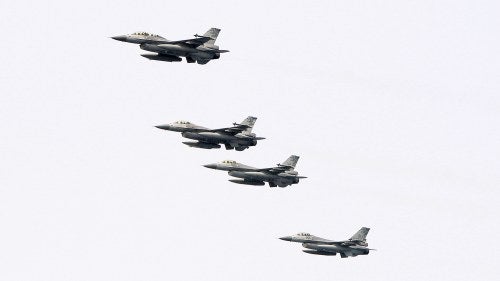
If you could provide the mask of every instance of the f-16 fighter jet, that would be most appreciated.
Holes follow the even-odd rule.
[[[299,159],[299,156],[292,155],[283,163],[271,168],[257,168],[249,166],[230,160],[222,161],[221,163],[209,164],[203,166],[205,167],[213,169],[228,171],[229,176],[239,178],[237,179],[230,179],[229,181],[237,184],[254,185],[263,186],[267,181],[270,187],[286,187],[290,185],[298,183],[300,178],[307,178],[303,176],[298,176],[298,173],[294,169]]]
[[[221,53],[230,52],[227,50],[220,50],[218,46],[214,44],[220,31],[218,28],[210,28],[205,34],[201,35],[194,34],[194,38],[184,40],[170,41],[158,35],[150,34],[146,32],[137,32],[132,34],[110,37],[113,39],[124,42],[139,44],[141,49],[155,53],[157,54],[142,54],[142,56],[151,60],[165,61],[170,62],[183,60],[179,57],[186,57],[186,61],[189,63],[207,64],[211,59],[219,59]]]
[[[338,253],[340,254],[341,258],[352,257],[359,255],[365,255],[369,254],[369,251],[375,249],[369,249],[366,241],[366,237],[370,229],[370,228],[363,227],[349,239],[344,241],[333,241],[314,236],[308,233],[301,233],[291,236],[282,237],[279,239],[287,241],[302,243],[302,247],[307,248],[303,252],[310,254],[330,256],[334,256]]]
[[[185,121],[179,121],[169,124],[156,126],[156,128],[172,131],[181,132],[181,135],[185,138],[197,140],[193,142],[182,142],[191,147],[203,148],[205,149],[220,148],[222,143],[227,150],[232,150],[243,151],[251,146],[255,146],[258,140],[262,140],[266,138],[256,136],[252,131],[254,125],[257,119],[256,117],[248,116],[241,124],[233,123],[233,126],[219,129],[210,129]]]

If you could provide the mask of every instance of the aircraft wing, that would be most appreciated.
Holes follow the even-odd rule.
[[[201,36],[195,38],[182,40],[174,41],[170,41],[167,43],[162,43],[165,44],[180,44],[180,43],[189,45],[193,47],[197,47],[201,45],[202,45],[210,40],[213,40],[209,37],[205,37]]]
[[[336,245],[341,245],[345,243],[347,241],[328,241],[323,243],[327,244]]]
[[[292,167],[284,166],[279,165],[279,166],[268,168],[262,168],[258,169],[258,171],[263,172],[267,172],[273,174],[278,174],[286,171],[290,169]]]
[[[259,169],[260,171],[274,173],[278,174],[285,171],[292,169],[295,167],[281,164],[277,164],[277,166],[269,168],[265,168]],[[294,175],[295,177],[299,177],[300,176]]]
[[[223,128],[208,130],[210,132],[215,132],[232,135],[235,135],[244,131],[249,128],[251,127],[249,126],[235,123],[233,125],[235,126],[231,127]]]
[[[345,241],[330,241],[324,244],[338,245],[343,246],[354,246],[357,244],[352,241],[347,240]]]

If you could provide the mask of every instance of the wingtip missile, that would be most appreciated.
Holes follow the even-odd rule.
[[[233,126],[237,126],[246,128],[250,128],[250,126],[248,125],[242,124],[235,122],[233,122]]]

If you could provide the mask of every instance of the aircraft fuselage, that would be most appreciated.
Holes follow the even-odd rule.
[[[348,256],[366,255],[369,253],[369,249],[365,247],[359,246],[350,246],[334,245],[330,245],[311,243],[303,243],[302,246],[307,249],[303,251],[310,254],[315,254],[324,255],[340,253],[343,257]]]

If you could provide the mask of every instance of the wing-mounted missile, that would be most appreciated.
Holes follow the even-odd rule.
[[[211,149],[220,148],[221,146],[217,144],[208,143],[200,142],[184,142],[182,143],[191,147],[201,148],[206,149]]]
[[[200,38],[213,39],[213,38],[206,36],[199,35],[197,34],[192,35],[196,38]]]
[[[279,163],[275,165],[277,165],[277,167],[280,167],[284,169],[292,169],[295,167],[288,165],[286,165]]]
[[[233,122],[233,126],[240,126],[244,128],[250,128],[250,126],[245,124],[241,124],[239,123]]]

